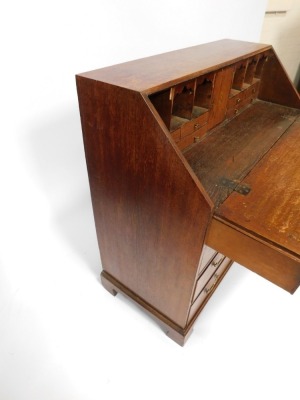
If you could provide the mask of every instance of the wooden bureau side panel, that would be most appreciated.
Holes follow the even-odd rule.
[[[207,244],[256,273],[284,289],[293,294],[300,283],[300,259],[270,244],[239,230],[236,226],[231,226],[217,219],[213,218],[206,240]]]
[[[300,97],[283,66],[277,56],[273,49],[273,54],[269,56],[263,68],[263,72],[261,82],[258,98],[267,101],[287,106],[287,107],[300,108]]]
[[[171,142],[171,137],[158,122],[140,93],[84,78],[77,77],[78,92],[86,155],[94,213],[103,269],[146,302],[180,326],[185,327],[206,229],[211,217],[211,204],[202,192],[196,179],[191,176],[185,163]]]

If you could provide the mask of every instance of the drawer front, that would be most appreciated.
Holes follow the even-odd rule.
[[[244,95],[244,91],[242,91],[230,98],[229,99],[227,105],[227,109],[230,109],[235,108],[243,101],[245,97]]]
[[[221,264],[225,257],[222,253],[218,253],[217,254],[203,272],[200,277],[197,281],[195,290],[193,298],[193,300],[196,298],[207,283],[212,276],[217,270]]]
[[[214,249],[204,244],[201,257],[197,276],[199,277],[199,276],[212,259],[217,253],[218,252]]]
[[[259,86],[260,81],[258,79],[254,78],[255,82],[251,85],[228,99],[227,108],[229,110],[239,109],[240,108],[242,104],[246,102],[248,105],[247,99],[253,99],[257,97]]]
[[[181,128],[181,137],[184,137],[193,133],[200,129],[201,127],[207,123],[208,119],[208,112],[206,112],[194,119],[189,122],[185,123]]]
[[[244,93],[244,99],[251,98],[256,98],[258,94],[259,85],[260,81],[258,79],[254,79],[257,81],[254,83],[246,89],[245,89],[243,93]]]
[[[204,136],[208,129],[208,125],[206,124],[189,135],[186,136],[181,138],[181,140],[177,143],[178,147],[182,150],[187,147],[201,139],[202,136]]]
[[[221,281],[228,269],[232,262],[233,261],[226,257],[223,260],[216,272],[213,275],[202,290],[190,308],[189,321],[195,316],[197,312],[201,310],[208,300]]]
[[[237,105],[233,108],[228,110],[227,111],[226,117],[229,118],[235,117],[234,116],[239,114],[244,108],[252,102],[253,98],[252,97],[248,97],[250,98],[247,98],[242,101]]]

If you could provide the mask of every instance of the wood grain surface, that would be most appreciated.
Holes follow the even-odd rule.
[[[221,182],[224,178],[235,181],[237,186],[257,163],[270,149],[274,144],[292,124],[300,113],[300,110],[297,110],[265,102],[257,101],[234,119],[230,122],[214,130],[199,143],[191,147],[184,152],[184,155],[217,208],[234,190]]]
[[[149,57],[120,64],[84,73],[79,75],[90,79],[104,82],[138,91],[145,91],[149,94],[175,84],[198,76],[200,71],[204,73],[221,68],[248,55],[250,56],[262,51],[270,49],[270,45],[261,44],[224,39],[216,42],[204,44]]]
[[[103,268],[119,281],[163,314],[180,326],[185,326],[205,234],[211,215],[211,204],[196,178],[191,175],[188,165],[172,141],[165,127],[160,125],[144,97],[139,93],[77,76],[77,82],[85,148],[95,220]]]
[[[232,258],[237,262],[270,281],[290,293],[294,293],[300,283],[300,257],[287,252],[286,250],[268,242],[263,238],[249,232],[215,216],[212,221],[206,239],[206,243],[210,246]]]
[[[300,117],[295,121],[272,149],[252,170],[244,179],[242,183],[247,183],[251,188],[250,194],[244,196],[235,192],[223,203],[217,211],[217,215],[230,221],[242,227],[248,231],[253,232],[271,242],[275,243],[288,250],[296,254],[300,255],[300,139]]]

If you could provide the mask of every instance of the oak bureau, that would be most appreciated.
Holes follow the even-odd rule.
[[[197,317],[234,261],[239,263],[291,293],[297,290],[300,280],[300,98],[271,46],[231,40],[222,40],[83,73],[76,76],[83,135],[95,222],[103,269],[101,279],[105,288],[114,295],[120,292],[128,296],[154,317],[173,340],[183,345]]]

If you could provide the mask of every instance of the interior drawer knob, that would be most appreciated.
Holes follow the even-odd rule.
[[[202,126],[198,123],[197,122],[194,126],[195,131],[196,130],[200,128]]]
[[[239,98],[236,99],[236,104],[240,103],[241,101],[241,99]]]

